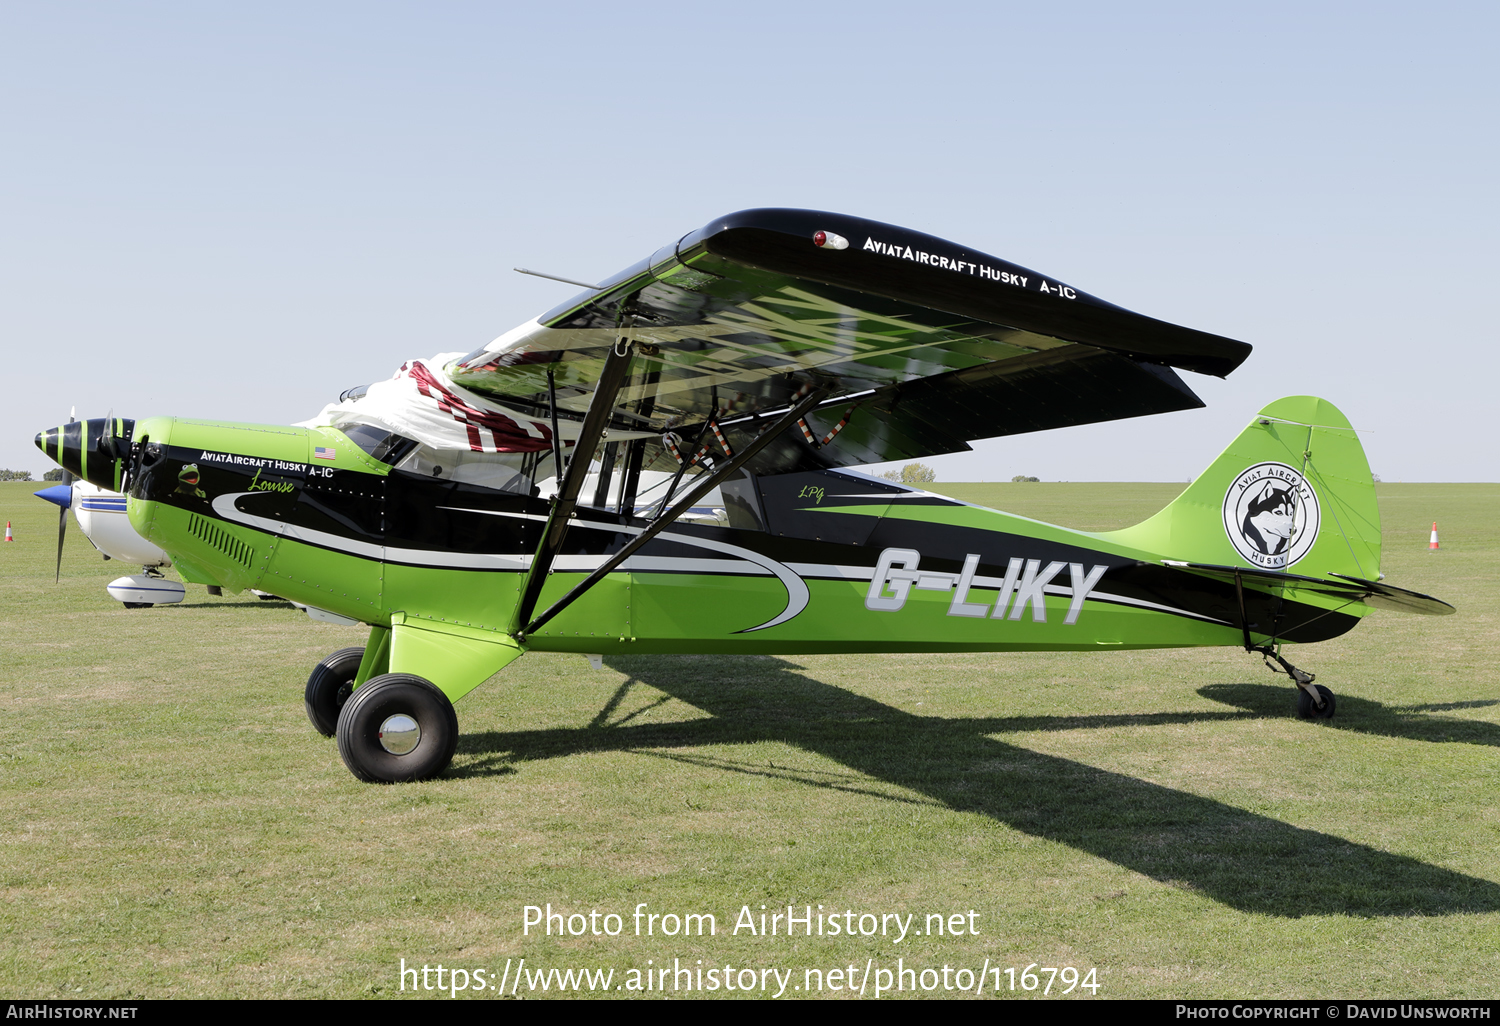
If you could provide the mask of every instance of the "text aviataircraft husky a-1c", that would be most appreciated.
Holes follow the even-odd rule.
[[[91,420],[42,432],[37,445],[75,475],[127,494],[130,521],[190,582],[264,590],[371,628],[366,647],[336,652],[314,668],[306,689],[307,714],[360,779],[417,780],[442,772],[456,748],[454,702],[528,650],[597,653],[965,652],[1238,645],[1274,661],[1295,680],[1302,716],[1332,716],[1334,695],[1280,656],[1282,642],[1315,642],[1345,633],[1374,607],[1451,613],[1446,603],[1380,583],[1380,531],[1373,482],[1356,433],[1328,401],[1296,396],[1269,404],[1176,501],[1141,525],[1104,534],[1066,530],[839,469],[968,449],[966,441],[1202,406],[1173,368],[1226,376],[1250,354],[1249,345],[1131,313],[1038,272],[920,233],[838,214],[762,208],[723,217],[475,352],[410,361],[390,380],[353,390],[302,427],[246,425],[167,417]]]

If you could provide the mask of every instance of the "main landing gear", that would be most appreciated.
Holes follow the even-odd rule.
[[[446,695],[429,681],[413,674],[393,673],[374,677],[357,689],[339,713],[337,735],[340,757],[357,778],[369,782],[400,782],[427,779],[439,775],[450,763],[457,745],[458,725],[455,710]]]
[[[424,678],[411,674],[391,673],[375,676],[356,689],[354,685],[364,653],[363,648],[347,648],[335,652],[317,664],[307,682],[304,700],[309,721],[323,735],[337,738],[341,758],[352,773],[362,781],[391,783],[422,780],[437,776],[450,764],[457,745],[458,723],[452,703],[442,691]]]
[[[1258,646],[1248,649],[1262,655],[1267,666],[1275,672],[1284,672],[1291,677],[1298,690],[1297,715],[1300,720],[1328,720],[1334,716],[1336,708],[1335,694],[1326,686],[1314,684],[1315,675],[1294,666],[1270,646]],[[1272,664],[1272,659],[1281,666],[1279,671]]]
[[[328,737],[335,736],[340,711],[352,693],[364,652],[363,647],[352,647],[336,651],[318,663],[310,675],[305,688],[305,706],[309,720],[319,733]]]

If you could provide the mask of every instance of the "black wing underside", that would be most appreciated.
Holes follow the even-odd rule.
[[[799,432],[788,432],[760,453],[753,468],[760,473],[883,462],[967,450],[971,440],[1200,407],[1204,405],[1172,368],[1225,376],[1249,356],[1249,345],[1134,314],[1025,268],[940,239],[881,223],[816,211],[761,208],[723,217],[449,367],[455,381],[473,390],[545,409],[551,370],[561,413],[583,416],[609,348],[625,339],[637,344],[629,378],[617,399],[612,423],[619,428],[672,432],[687,443],[733,447],[760,430],[760,418],[785,409],[816,388],[829,394]],[[657,443],[645,454],[644,469],[675,469],[677,458]],[[723,443],[702,428],[712,419]]]

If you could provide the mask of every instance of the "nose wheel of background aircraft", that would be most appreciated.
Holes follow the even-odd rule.
[[[353,775],[366,782],[397,782],[423,780],[439,775],[450,763],[456,747],[459,728],[453,706],[445,694],[427,680],[411,674],[394,673],[374,677],[356,690],[340,712],[336,730],[340,755]]]
[[[317,731],[327,737],[335,736],[340,711],[352,693],[364,652],[363,648],[352,647],[339,650],[326,657],[316,665],[308,679],[305,690],[305,705],[308,718]]]

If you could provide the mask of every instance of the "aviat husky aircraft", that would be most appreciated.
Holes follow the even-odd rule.
[[[1280,656],[1282,642],[1315,642],[1345,633],[1374,607],[1451,613],[1442,602],[1380,583],[1380,528],[1371,474],[1350,423],[1325,400],[1293,396],[1268,406],[1168,508],[1135,528],[1105,533],[1076,532],[937,496],[840,468],[968,449],[967,440],[1201,407],[1174,368],[1225,376],[1249,355],[1249,345],[1119,309],[1048,276],[937,238],[884,224],[823,212],[763,208],[725,216],[474,352],[407,362],[393,379],[350,392],[302,427],[258,426],[172,418],[90,420],[42,432],[36,443],[70,472],[127,494],[130,522],[192,582],[265,590],[371,627],[366,646],[333,653],[310,674],[306,711],[358,778],[375,782],[431,778],[449,764],[458,733],[453,703],[529,649],[590,654],[1012,651],[1238,645],[1291,674],[1303,717],[1333,716],[1334,695]]]

